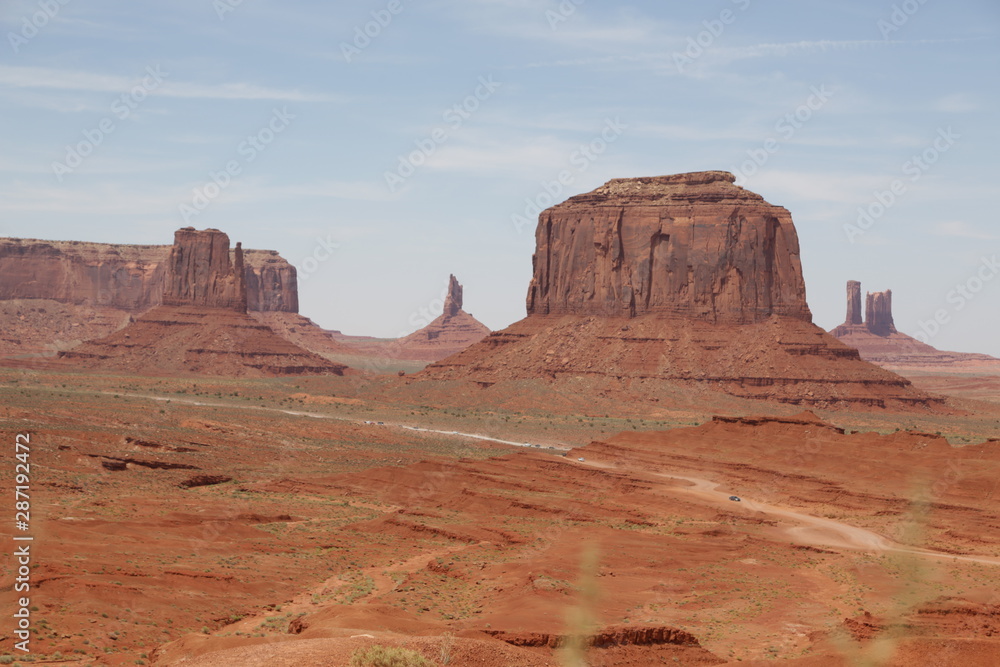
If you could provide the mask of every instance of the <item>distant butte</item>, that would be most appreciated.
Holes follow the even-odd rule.
[[[847,284],[848,314],[845,323],[833,329],[830,333],[844,343],[858,350],[862,358],[883,367],[903,372],[914,371],[984,371],[995,374],[1000,372],[1000,359],[983,354],[950,352],[943,351],[897,330],[892,310],[892,290],[867,294],[865,320],[861,319],[860,309],[861,295],[861,282],[850,280]]]
[[[464,289],[454,275],[450,275],[446,294],[444,298],[442,314],[423,327],[412,333],[397,339],[381,340],[359,336],[346,336],[337,332],[335,340],[369,359],[369,365],[374,364],[373,369],[377,370],[378,361],[398,360],[426,363],[438,361],[457,353],[480,341],[490,333],[490,329],[464,310]]]
[[[247,293],[243,254],[240,244],[231,252],[229,237],[223,232],[212,229],[200,231],[187,228],[177,231],[167,264],[161,305],[142,314],[126,327],[104,338],[84,343],[58,355],[64,363],[95,370],[158,375],[209,375],[235,377],[252,377],[309,374],[343,374],[346,367],[309,352],[282,338],[247,314]]]
[[[789,212],[734,184],[732,173],[714,171],[647,178],[617,179],[540,213],[527,302],[527,318],[428,368],[412,380],[410,391],[432,392],[428,382],[448,381],[449,393],[456,393],[464,382],[481,391],[479,401],[515,403],[524,399],[527,380],[540,390],[544,386],[566,401],[570,395],[613,397],[635,401],[667,401],[696,389],[741,397],[816,407],[934,409],[941,402],[913,388],[908,380],[862,360],[856,352],[814,325],[806,299],[797,234]]]

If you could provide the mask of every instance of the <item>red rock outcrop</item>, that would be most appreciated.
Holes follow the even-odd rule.
[[[448,292],[444,304],[443,313],[423,328],[394,342],[398,358],[430,361],[438,361],[461,351],[481,340],[490,333],[490,329],[463,310],[463,288],[454,275],[450,275]]]
[[[172,245],[135,245],[1,238],[0,243],[0,301],[20,299],[47,299],[68,304],[117,308],[133,313],[141,312],[162,303],[167,267]],[[248,310],[254,311],[298,312],[296,269],[273,250],[244,250]]]
[[[443,300],[443,311],[441,315],[411,334],[395,339],[378,339],[360,336],[347,336],[337,332],[331,332],[337,343],[353,350],[353,354],[364,358],[358,367],[377,372],[395,369],[394,361],[416,362],[424,364],[441,360],[459,352],[478,342],[490,333],[490,329],[463,309],[463,288],[454,275],[450,275],[447,290]]]
[[[862,313],[861,290],[861,283],[858,281],[849,281],[847,284],[847,316],[844,322],[848,325],[859,325],[863,324]]]
[[[475,395],[462,384],[481,389],[478,400],[500,405],[522,401],[528,386],[548,386],[568,406],[572,396],[650,402],[692,400],[693,389],[763,400],[818,407],[931,409],[942,402],[914,389],[908,380],[862,360],[857,353],[813,324],[806,300],[797,236],[788,211],[734,185],[731,173],[706,172],[653,178],[619,179],[543,212],[539,218],[533,276],[527,296],[527,318],[424,370],[399,391],[431,394],[435,388],[425,381],[443,382],[449,395]]]
[[[892,311],[892,293],[890,289],[883,292],[869,293],[866,299],[866,323],[868,330],[877,335],[886,336],[896,332]]]
[[[188,305],[230,309],[246,313],[247,303],[243,255],[241,244],[237,243],[232,260],[230,256],[230,239],[225,233],[214,229],[200,231],[190,227],[176,231],[168,262],[167,281],[162,304],[173,306]]]
[[[452,317],[458,314],[463,309],[463,287],[457,280],[455,276],[451,273],[449,280],[448,292],[445,300],[442,317]]]
[[[343,374],[347,366],[333,362],[293,344],[247,314],[247,296],[242,248],[238,242],[231,259],[228,235],[212,229],[202,231],[186,228],[177,231],[167,264],[163,303],[141,315],[126,327],[107,336],[59,353],[59,360],[75,366],[104,371],[162,375],[188,374],[239,377],[311,374]]]
[[[264,377],[311,374],[344,374],[347,367],[307,351],[275,334],[269,327],[234,309],[163,305],[146,312],[125,328],[101,339],[87,342],[70,350],[59,353],[59,359],[75,367],[115,373],[132,373],[144,375],[185,375],[239,377]]]
[[[776,314],[811,322],[800,263],[798,238],[788,210],[768,204],[762,197],[735,185],[732,173],[714,171],[650,178],[614,179],[591,193],[576,196],[541,213],[536,235],[536,250],[533,260],[534,273],[527,297],[527,315],[559,315],[638,316],[648,314],[681,315],[709,322],[742,324],[760,322]]]
[[[829,332],[836,338],[858,351],[862,358],[887,369],[903,372],[964,372],[983,373],[994,376],[1000,373],[1000,359],[983,354],[949,352],[940,350],[897,330],[892,311],[892,290],[868,294],[866,300],[866,321],[856,321],[850,317],[854,300],[854,285],[860,300],[860,282],[850,281],[848,285],[848,321]]]

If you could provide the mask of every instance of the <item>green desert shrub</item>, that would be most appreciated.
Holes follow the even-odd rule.
[[[415,651],[377,645],[366,649],[358,649],[352,655],[350,667],[434,667],[434,664]]]

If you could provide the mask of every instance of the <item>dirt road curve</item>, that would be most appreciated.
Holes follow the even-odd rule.
[[[690,487],[669,486],[670,491],[696,496],[711,503],[751,512],[758,512],[799,524],[785,527],[784,532],[796,543],[812,546],[866,551],[903,553],[930,558],[1000,565],[1000,559],[995,558],[955,555],[902,545],[871,531],[833,520],[814,516],[790,509],[742,498],[739,503],[728,500],[731,492],[717,491],[719,484],[700,478],[641,471],[644,475],[690,482]],[[132,397],[205,406],[279,412],[294,416],[361,423],[366,421],[323,414],[264,407],[200,401],[173,397],[168,398],[149,395],[125,394]],[[532,444],[511,441],[478,434],[439,430],[386,422],[380,426],[468,438],[520,447],[536,447]],[[612,469],[616,466],[589,461],[567,461],[574,465]],[[553,446],[559,450],[568,450],[568,446]]]
[[[730,510],[737,509],[752,512],[759,512],[770,516],[793,521],[801,525],[785,527],[784,532],[795,542],[806,545],[866,551],[897,552],[932,558],[1000,565],[1000,559],[983,557],[963,556],[910,547],[896,543],[883,536],[865,529],[829,519],[818,517],[789,509],[743,498],[738,503],[728,499],[734,492],[718,491],[719,484],[704,479],[663,473],[643,472],[649,476],[691,482],[691,487],[670,486],[671,491],[696,496],[711,503],[726,506]],[[604,469],[615,469],[611,465],[588,461],[584,462],[572,461],[576,465],[596,467]]]

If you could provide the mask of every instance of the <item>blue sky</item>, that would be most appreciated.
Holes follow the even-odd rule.
[[[493,329],[522,318],[534,244],[532,207],[592,189],[610,178],[721,169],[737,172],[740,183],[791,211],[800,235],[809,298],[817,323],[827,329],[843,321],[845,281],[858,278],[868,290],[894,289],[897,326],[946,349],[1000,353],[1000,228],[996,215],[1000,49],[1000,5],[994,0],[823,1],[601,2],[594,0],[388,0],[335,3],[258,0],[176,0],[166,3],[83,0],[14,0],[0,4],[0,236],[166,244],[179,226],[218,227],[248,247],[276,249],[301,269],[301,311],[324,326],[355,334],[395,336],[421,326],[439,300],[450,272],[465,284],[466,308]],[[551,185],[566,170],[570,185]]]

